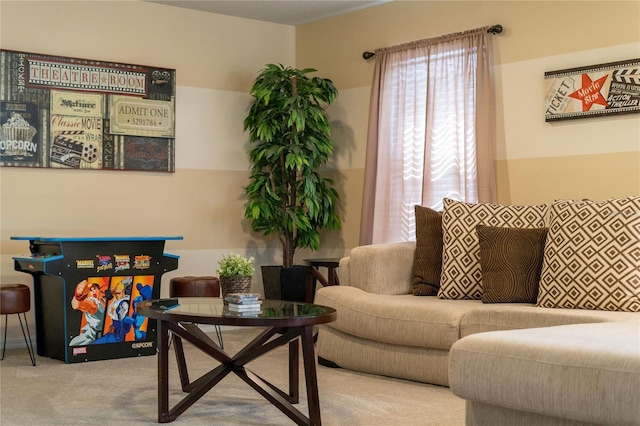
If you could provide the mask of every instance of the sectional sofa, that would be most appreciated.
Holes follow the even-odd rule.
[[[530,420],[532,412],[540,416],[540,424],[558,424],[560,418],[572,425],[602,420],[586,414],[576,417],[571,413],[591,413],[609,400],[592,400],[595,394],[611,398],[608,388],[628,397],[610,406],[621,415],[611,419],[640,421],[640,404],[630,404],[640,390],[640,197],[628,197],[599,202],[563,200],[540,206],[504,206],[463,203],[445,199],[442,213],[416,206],[416,241],[355,247],[339,264],[340,286],[324,287],[316,293],[315,303],[338,309],[338,320],[319,328],[317,351],[320,364],[451,387],[453,392],[467,400],[468,424],[535,424],[522,421],[522,415]],[[600,374],[601,382],[573,380],[565,388],[556,371],[511,361],[529,357],[534,364],[545,357],[559,362],[558,371],[566,371],[563,360],[593,360],[572,371],[567,378],[580,377],[581,368],[592,372],[609,364],[620,374]],[[599,386],[600,393],[584,393],[566,410],[556,409],[551,397],[580,392],[590,386]],[[502,365],[510,378],[535,371],[539,381],[527,388],[519,378],[506,383]],[[625,383],[615,381],[622,372],[629,378]],[[606,355],[599,354],[603,346],[608,347]]]

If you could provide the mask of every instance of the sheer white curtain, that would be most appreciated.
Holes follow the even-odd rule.
[[[486,27],[433,39],[377,50],[371,99],[360,244],[366,244],[413,240],[415,236],[414,206],[418,204],[440,210],[444,197],[470,202],[495,202],[494,141],[494,121],[491,76],[491,41]]]

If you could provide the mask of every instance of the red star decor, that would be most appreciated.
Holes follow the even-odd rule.
[[[582,74],[582,87],[568,96],[582,101],[582,111],[589,111],[593,104],[598,104],[607,107],[607,102],[600,92],[604,85],[605,80],[607,79],[607,75],[604,76],[595,81],[592,81],[588,74]]]

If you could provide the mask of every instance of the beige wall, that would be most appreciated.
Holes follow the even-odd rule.
[[[5,49],[164,67],[176,69],[176,173],[168,173],[11,168],[0,168],[0,282],[32,283],[29,275],[14,271],[12,257],[28,253],[28,242],[10,240],[10,236],[79,236],[181,235],[185,240],[167,242],[166,252],[180,255],[179,269],[163,276],[163,295],[168,293],[167,279],[175,275],[213,275],[221,255],[230,251],[255,256],[262,263],[272,263],[278,252],[276,241],[267,242],[250,234],[243,213],[243,186],[247,180],[249,166],[246,153],[248,138],[243,131],[243,120],[251,100],[248,91],[258,71],[267,63],[295,64],[295,27],[200,12],[137,1],[1,1],[0,5],[0,48]],[[9,337],[20,343],[22,337],[18,326]]]
[[[543,122],[544,71],[597,64],[640,57],[640,1],[634,1],[394,1],[382,5],[296,27],[296,60],[298,67],[315,67],[335,82],[340,91],[338,103],[330,110],[340,128],[335,140],[339,171],[346,179],[346,212],[344,238],[347,249],[357,245],[360,216],[361,190],[365,152],[368,105],[373,63],[361,59],[363,51],[494,24],[502,24],[506,31],[494,38],[497,103],[497,162],[499,203],[530,204],[549,202],[556,198],[580,198],[603,199],[611,196],[640,195],[640,114],[569,121],[551,124]]]
[[[176,69],[176,173],[162,173],[0,168],[2,183],[2,253],[15,253],[25,249],[21,243],[9,241],[9,237],[15,235],[74,236],[114,235],[183,235],[184,242],[170,243],[169,250],[232,249],[245,248],[249,237],[242,229],[242,186],[247,177],[248,165],[246,153],[247,138],[241,127],[251,98],[246,94],[259,69],[269,62],[294,63],[294,27],[193,11],[137,1],[40,2],[2,1],[1,6],[1,48],[137,64],[153,65]],[[28,17],[30,31],[26,31],[23,19],[18,16]]]

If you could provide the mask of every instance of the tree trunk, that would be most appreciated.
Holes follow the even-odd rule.
[[[283,242],[282,246],[283,252],[283,266],[288,268],[293,266],[293,260],[295,251],[295,247],[294,240],[292,232],[285,232],[283,238]]]
[[[293,230],[286,230],[284,234],[283,255],[283,266],[289,268],[293,266],[293,262],[295,250],[295,241],[296,225],[294,221],[292,225]],[[282,200],[286,203],[285,211],[291,210],[295,209],[297,202],[297,198],[295,182],[296,178],[296,171],[295,168],[290,171],[290,177],[288,182],[283,182],[287,196],[286,200]],[[294,98],[297,94],[297,80],[295,76],[291,77],[292,91]],[[294,145],[294,136],[297,132],[296,126],[294,123],[289,144]],[[284,157],[282,155],[280,160],[284,161]],[[284,163],[281,168],[285,170]],[[289,217],[284,220],[291,220]]]

